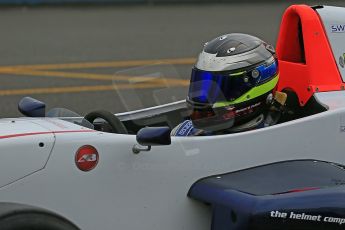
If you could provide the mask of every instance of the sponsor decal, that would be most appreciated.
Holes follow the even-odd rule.
[[[332,183],[334,183],[336,185],[345,185],[345,180],[337,179],[332,179]]]
[[[192,121],[188,120],[187,120],[183,122],[180,127],[177,131],[177,136],[188,136],[191,131],[192,131],[193,127]]]
[[[344,61],[345,57],[345,54],[342,55],[344,56],[340,56],[339,59],[339,64],[343,69],[345,66],[345,59]]]
[[[95,168],[98,163],[99,159],[99,155],[98,152],[95,147],[94,147],[90,145],[85,145],[81,147],[80,147],[76,153],[75,158],[75,162],[77,167],[82,171],[89,171]]]
[[[345,126],[340,126],[340,132],[345,132]]]
[[[248,114],[253,112],[255,108],[261,105],[261,102],[259,102],[255,104],[249,106],[235,111],[236,115],[236,116],[240,116]]]
[[[283,212],[275,210],[274,211],[270,211],[269,214],[270,218],[290,219],[291,220],[309,221],[316,222],[333,224],[337,224],[340,225],[345,224],[345,218],[319,215],[304,213],[292,212],[294,211],[288,212]]]
[[[336,25],[331,25],[331,32],[334,33],[345,33],[345,24],[334,24]]]

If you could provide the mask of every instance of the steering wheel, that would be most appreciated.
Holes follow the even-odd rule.
[[[98,110],[89,113],[83,118],[93,124],[94,120],[98,118],[100,118],[106,121],[110,126],[112,130],[111,133],[126,134],[128,134],[128,132],[125,126],[124,125],[115,115],[108,111],[104,110]]]

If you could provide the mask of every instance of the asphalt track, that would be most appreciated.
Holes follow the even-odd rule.
[[[8,8],[0,8],[0,23],[1,32],[0,41],[0,109],[1,117],[16,117],[20,115],[17,109],[17,103],[23,96],[31,96],[46,102],[48,109],[55,107],[64,107],[75,111],[82,115],[96,109],[105,109],[115,113],[164,103],[185,98],[187,92],[190,70],[198,53],[205,42],[219,35],[232,32],[240,32],[253,34],[273,44],[276,42],[281,16],[289,3],[283,1],[279,3],[205,4],[112,6],[45,7],[28,8],[24,7]],[[327,1],[328,5],[345,6],[344,1]],[[311,4],[321,3],[313,1]]]

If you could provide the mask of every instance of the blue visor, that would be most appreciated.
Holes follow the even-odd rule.
[[[212,104],[216,102],[223,101],[231,101],[235,100],[250,90],[254,87],[266,82],[273,78],[277,74],[278,69],[276,62],[274,62],[269,65],[265,64],[258,66],[254,68],[249,71],[229,72],[214,72],[204,71],[194,68],[193,69],[190,83],[189,94],[188,93],[189,100],[200,103],[208,103]]]

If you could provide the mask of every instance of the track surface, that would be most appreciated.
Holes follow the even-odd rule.
[[[78,7],[7,8],[1,9],[0,24],[2,31],[0,39],[0,112],[2,117],[10,117],[21,116],[17,111],[17,102],[24,96],[31,96],[46,102],[48,107],[66,107],[83,115],[95,109],[106,109],[112,112],[119,112],[168,102],[185,98],[188,87],[189,74],[195,58],[205,42],[219,35],[232,32],[240,32],[253,34],[273,44],[276,42],[281,16],[289,3],[188,5],[128,6]],[[330,5],[345,6],[343,1],[326,1]],[[158,63],[171,63],[160,66],[151,66]]]

